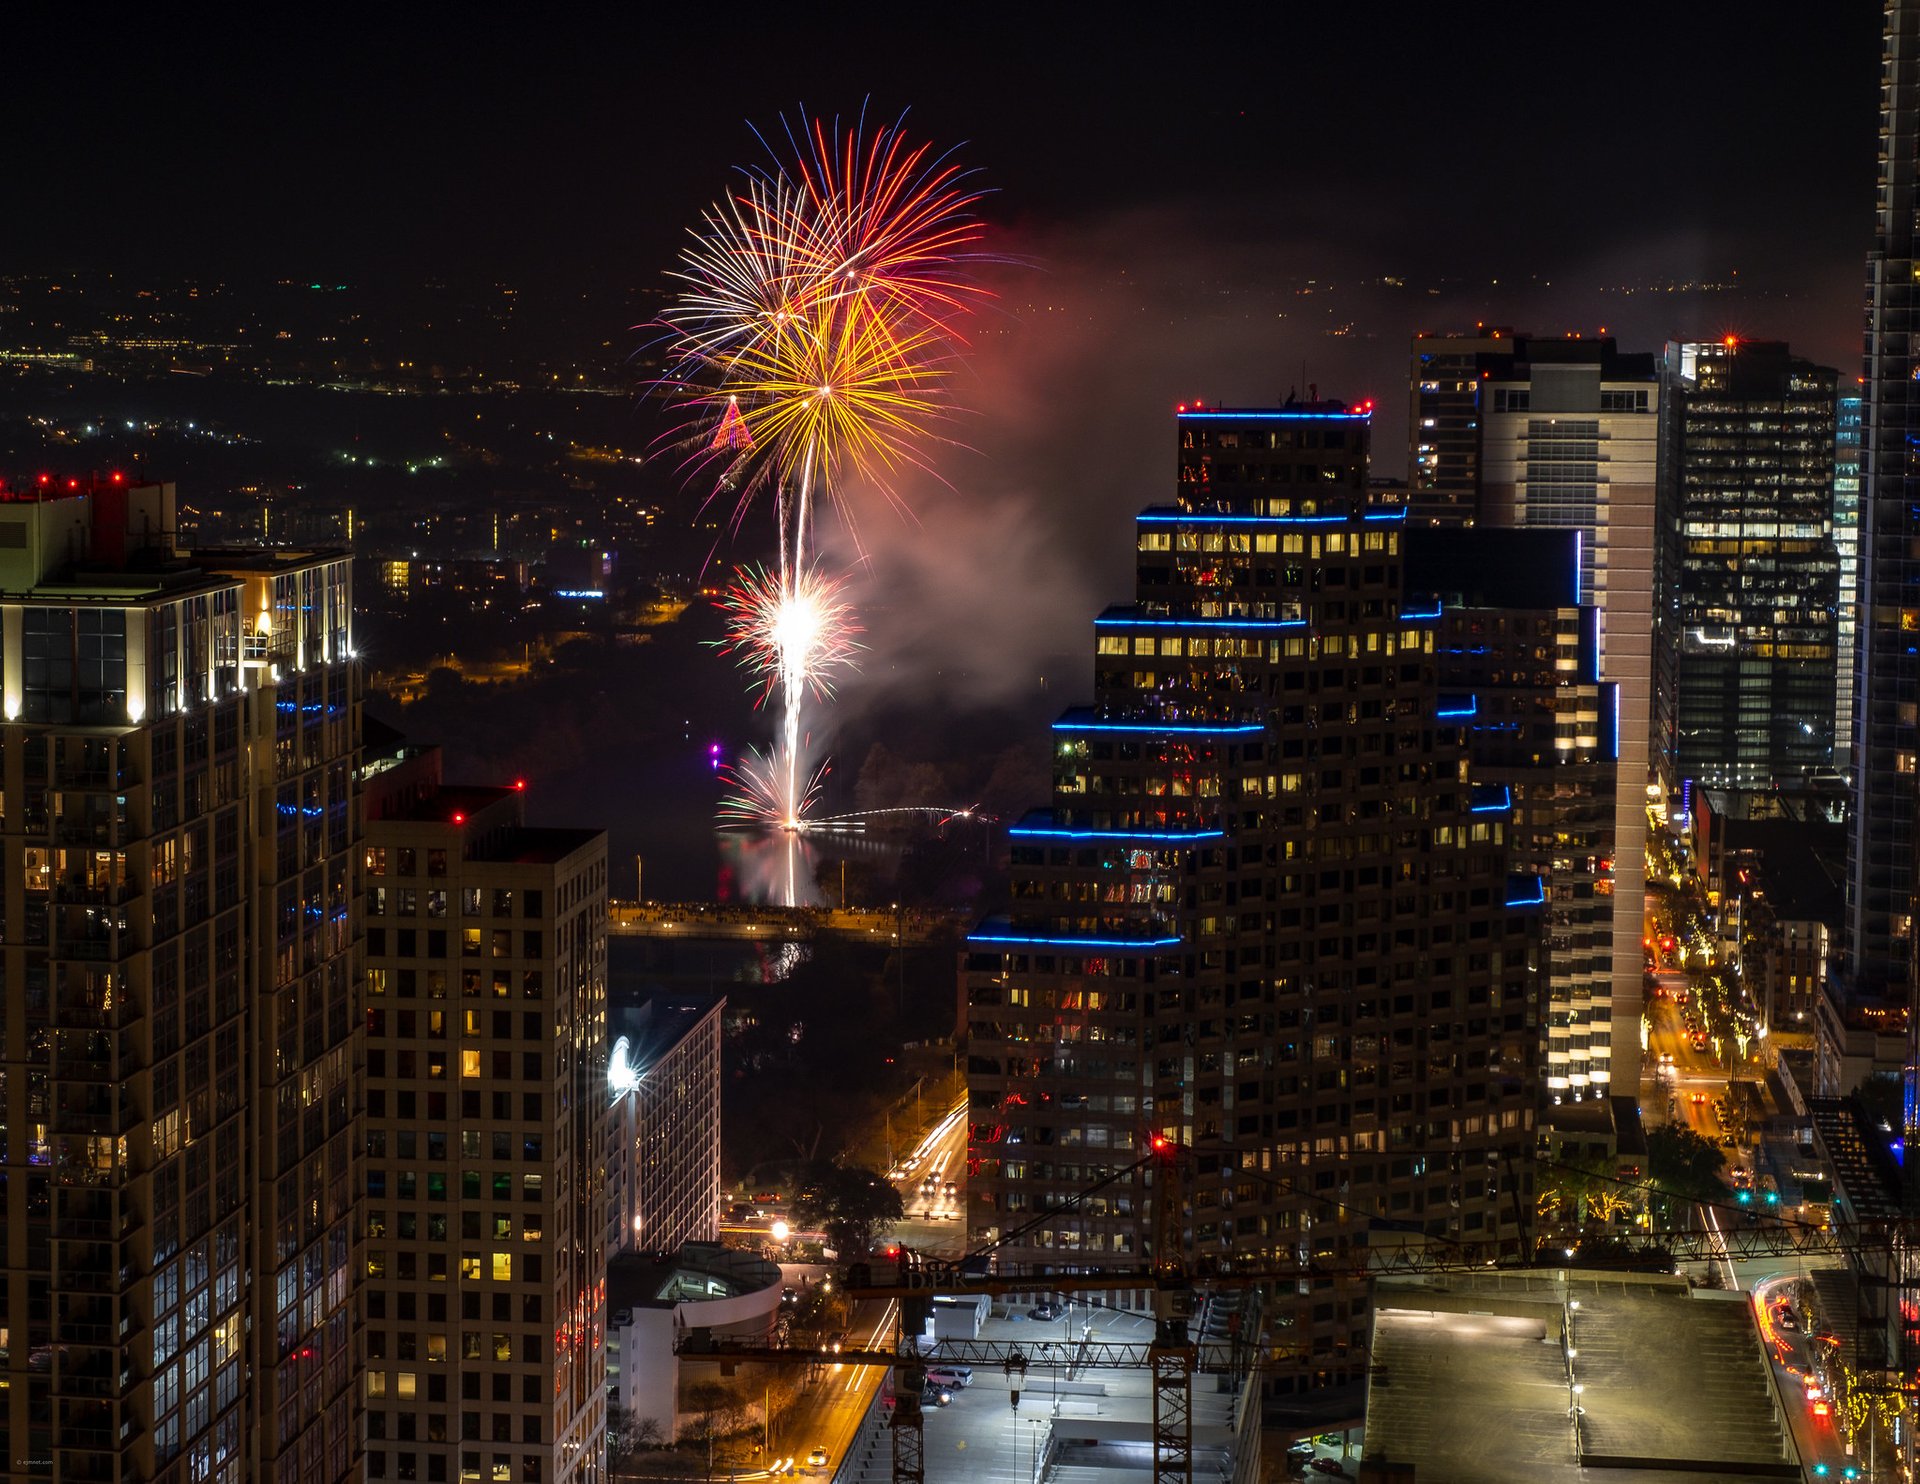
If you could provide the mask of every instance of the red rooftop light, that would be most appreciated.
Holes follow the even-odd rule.
[[[116,484],[123,482],[124,476],[121,472],[116,471],[111,474],[111,481]]]
[[[516,791],[524,791],[526,788],[526,783],[524,779],[515,779],[513,786]]]
[[[452,822],[456,824],[464,824],[467,816],[462,812],[455,812],[452,816]]]

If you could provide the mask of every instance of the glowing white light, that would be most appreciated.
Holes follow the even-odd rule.
[[[631,1061],[631,1045],[628,1037],[622,1035],[615,1042],[611,1052],[608,1070],[608,1087],[612,1099],[616,1100],[636,1090],[642,1079],[642,1070]]]

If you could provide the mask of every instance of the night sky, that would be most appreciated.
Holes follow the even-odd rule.
[[[1377,400],[1375,473],[1405,471],[1407,337],[1484,320],[1546,335],[1609,328],[1628,349],[1654,350],[1667,337],[1780,338],[1851,376],[1859,367],[1863,265],[1872,225],[1880,6],[1613,0],[1605,5],[1537,4],[1088,8],[900,7],[821,18],[821,7],[655,6],[511,13],[313,8],[256,25],[133,14],[106,21],[9,17],[0,172],[7,204],[0,267],[405,282],[409,275],[548,287],[661,285],[690,223],[761,150],[748,121],[774,134],[783,110],[898,117],[981,171],[991,247],[1019,262],[994,272],[995,306],[977,318],[963,416],[936,479],[902,490],[921,522],[865,521],[874,572],[937,633],[976,631],[982,573],[1028,597],[1001,609],[1021,637],[1069,634],[1128,584],[1130,511],[1171,488],[1173,403],[1266,404],[1295,391]],[[608,438],[630,437],[647,411],[637,398]],[[606,343],[646,337],[615,323]]]
[[[890,7],[862,12],[809,6],[647,5],[487,14],[422,7],[287,9],[258,24],[232,13],[16,15],[9,18],[5,71],[6,260],[20,266],[360,272],[412,264],[481,273],[650,272],[737,162],[756,154],[746,121],[769,125],[799,102],[823,113],[911,108],[915,128],[964,152],[1000,193],[989,211],[1015,234],[1093,230],[1140,209],[1175,208],[1211,240],[1255,245],[1274,231],[1387,272],[1480,277],[1568,274],[1607,262],[1682,279],[1737,268],[1757,283],[1803,295],[1855,291],[1871,222],[1879,8],[1868,0],[1810,5],[1618,1],[1604,5],[1535,4],[1104,8]]]

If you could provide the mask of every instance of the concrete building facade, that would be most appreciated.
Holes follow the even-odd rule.
[[[1613,940],[1616,1021],[1632,1024],[1642,1015],[1640,986],[1648,785],[1659,788],[1650,771],[1655,642],[1655,511],[1660,389],[1652,356],[1620,353],[1610,338],[1561,340],[1517,337],[1509,354],[1482,359],[1482,523],[1493,526],[1570,528],[1581,536],[1579,602],[1599,608],[1600,677],[1617,687],[1619,759],[1615,809],[1613,882],[1619,918]],[[1639,1041],[1636,1036],[1615,1042],[1611,1081],[1623,1089],[1639,1086]]]
[[[367,928],[366,1479],[590,1484],[604,1470],[604,1356],[607,1133],[611,1107],[606,1048],[606,843],[601,831],[526,827],[520,789],[443,785],[435,750],[374,758],[365,771],[364,891]]]

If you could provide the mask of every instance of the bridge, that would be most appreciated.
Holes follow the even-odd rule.
[[[611,935],[699,939],[734,939],[746,941],[808,941],[826,934],[890,944],[902,937],[908,945],[922,945],[958,935],[971,924],[970,914],[916,910],[857,910],[709,902],[665,903],[610,900],[607,929]]]

